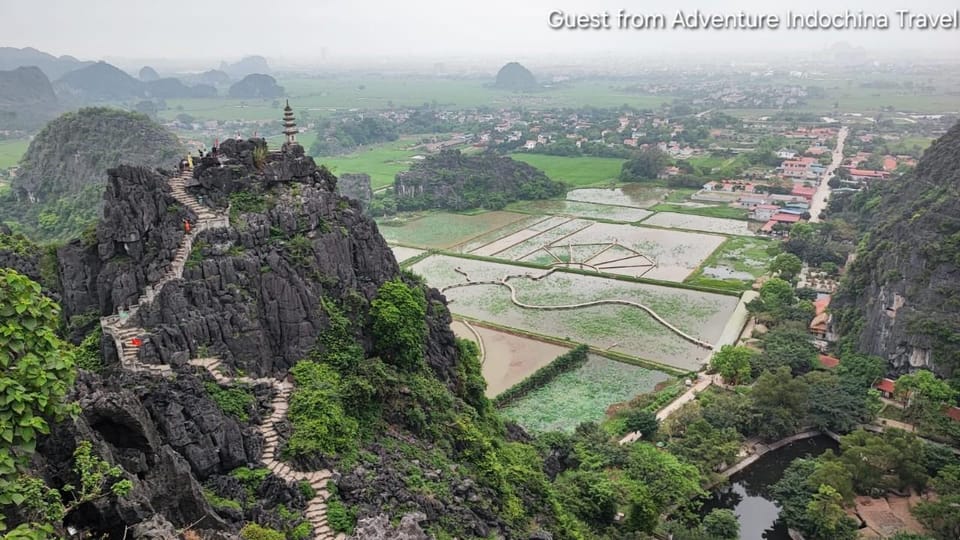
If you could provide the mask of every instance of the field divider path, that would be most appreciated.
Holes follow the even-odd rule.
[[[538,237],[552,230],[567,224],[574,220],[563,216],[552,216],[547,220],[543,220],[536,223],[539,224],[554,218],[559,218],[564,220],[541,231],[538,231],[529,227],[526,229],[513,234],[500,240],[506,240],[513,236],[521,236],[521,239],[489,255],[494,257],[523,243]],[[522,238],[522,233],[527,232],[536,233]],[[479,250],[474,250],[475,252]]]
[[[192,177],[192,169],[187,168],[168,180],[172,195],[179,203],[188,208],[197,216],[196,223],[191,223],[190,231],[184,235],[167,270],[159,280],[146,286],[136,303],[122,319],[119,314],[101,318],[100,322],[103,333],[112,337],[119,356],[122,368],[134,371],[143,371],[165,376],[174,376],[173,369],[168,365],[142,363],[139,358],[139,347],[124,344],[147,334],[145,329],[132,323],[139,307],[152,303],[163,286],[174,280],[182,279],[187,260],[191,254],[194,242],[198,235],[205,230],[229,227],[229,212],[221,214],[201,204],[185,191],[185,182]],[[276,459],[279,437],[274,424],[282,420],[286,412],[293,385],[270,378],[228,377],[219,370],[222,360],[218,358],[198,358],[187,361],[191,365],[205,368],[219,384],[243,383],[248,384],[268,383],[274,387],[276,395],[272,403],[273,413],[257,427],[265,442],[262,461],[272,472],[287,481],[308,481],[316,494],[308,504],[305,516],[314,528],[314,538],[321,540],[335,540],[346,536],[334,535],[327,522],[326,505],[329,494],[326,489],[328,480],[333,476],[330,470],[307,472],[295,471]]]
[[[514,257],[515,260],[522,260],[534,254],[541,249],[553,247],[557,247],[557,244],[570,237],[577,234],[594,225],[594,222],[589,222],[581,228],[572,231],[569,233],[550,243],[545,246],[540,246],[533,250],[518,257]],[[576,220],[572,219],[563,224],[569,223]],[[558,247],[562,247],[562,243],[561,245]]]
[[[468,320],[464,319],[460,319],[460,321],[476,338],[478,344],[481,364],[483,364],[485,360],[485,349],[483,339],[481,335],[478,331]]]
[[[511,233],[504,237],[498,237],[490,241],[472,249],[468,252],[473,253],[482,250],[495,243],[514,234],[538,225],[550,219],[553,216],[543,216],[542,218],[526,226],[524,229]],[[493,234],[509,228],[514,224],[511,223],[490,231],[478,235],[468,239],[453,247],[452,249],[464,248],[473,241],[484,236]]]
[[[528,304],[518,300],[516,288],[508,281],[517,278],[522,278],[537,281],[541,280],[556,272],[558,268],[553,268],[538,276],[533,276],[529,274],[508,274],[497,280],[475,281],[471,280],[465,271],[458,267],[455,270],[466,278],[466,282],[443,287],[439,292],[444,293],[448,290],[476,285],[492,285],[503,286],[509,289],[511,293],[511,301],[517,306],[524,309],[550,311],[571,310],[602,305],[623,305],[637,308],[644,311],[665,327],[684,339],[694,344],[709,350],[713,350],[713,345],[696,337],[692,336],[670,323],[646,305],[633,301],[617,299],[610,299],[596,300],[573,304],[565,304],[548,306]]]

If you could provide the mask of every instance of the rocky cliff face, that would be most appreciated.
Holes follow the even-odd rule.
[[[362,209],[366,210],[373,198],[370,175],[362,173],[343,173],[338,180],[338,187],[342,195],[349,198],[357,200],[360,204]]]
[[[6,219],[16,221],[30,237],[46,240],[75,238],[89,224],[95,221],[100,209],[106,170],[122,162],[151,168],[174,165],[184,151],[175,136],[143,115],[104,108],[86,108],[62,116],[50,123],[35,137],[23,159],[20,171],[14,181],[10,195],[0,201],[0,210]]]
[[[835,305],[840,329],[846,335],[858,335],[860,350],[886,358],[897,374],[921,367],[931,368],[945,375],[953,373],[960,365],[960,219],[960,125],[957,125],[928,149],[914,172],[883,186],[860,193],[852,203],[853,210],[860,212],[866,232]]]
[[[335,497],[328,502],[349,509],[349,514],[324,511],[329,523],[357,520],[356,538],[424,538],[429,535],[524,538],[527,530],[557,526],[554,510],[535,479],[522,472],[503,476],[502,470],[538,466],[535,449],[512,447],[484,395],[479,361],[454,338],[443,296],[402,272],[373,221],[363,216],[357,202],[338,195],[335,178],[295,146],[271,154],[262,139],[224,142],[217,155],[202,158],[184,189],[217,215],[229,215],[230,225],[198,232],[181,278],[165,279],[151,302],[142,304],[131,317],[141,340],[137,362],[170,366],[173,377],[123,369],[112,338],[102,339],[102,371],[81,374],[73,396],[84,409],[80,419],[59,425],[42,443],[34,469],[53,487],[76,481],[70,471],[71,453],[81,440],[91,440],[98,455],[121,467],[135,489],[124,499],[106,498],[70,513],[67,524],[114,538],[171,538],[189,526],[204,538],[236,538],[241,525],[252,522],[287,532],[287,538],[304,538],[290,531],[307,524],[310,494],[274,471],[334,469]],[[199,218],[185,201],[178,181],[172,192],[166,172],[123,166],[111,169],[104,197],[104,216],[94,234],[58,250],[59,278],[65,314],[108,315],[134,300],[169,271],[184,236],[184,223]],[[332,402],[362,420],[362,440],[353,452],[301,455],[264,469],[264,449],[279,442],[278,460],[297,432],[294,397],[267,437],[260,424],[278,413],[276,380],[287,378],[292,366],[306,358],[329,370],[335,365],[344,382]],[[421,294],[422,314],[412,321],[423,347],[415,367],[395,363],[376,328],[375,300],[381,300],[388,285]],[[269,378],[249,382],[243,418],[225,411],[213,373],[187,360],[217,356],[226,372]],[[312,402],[315,414],[339,414],[330,402]],[[257,482],[248,482],[251,469],[259,469]]]

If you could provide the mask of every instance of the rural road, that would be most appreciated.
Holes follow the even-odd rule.
[[[833,160],[822,176],[817,190],[811,203],[810,212],[811,217],[809,221],[812,223],[816,223],[820,221],[820,214],[826,207],[830,192],[829,181],[832,177],[835,170],[839,167],[843,160],[843,150],[845,139],[848,134],[848,128],[844,127],[840,129],[837,138],[837,143],[833,153]]]

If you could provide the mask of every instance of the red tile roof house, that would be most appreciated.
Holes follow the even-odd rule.
[[[761,227],[760,232],[767,234],[773,234],[775,225],[779,223],[789,224],[797,222],[801,220],[801,215],[791,214],[779,213],[775,215],[766,223]]]
[[[796,214],[781,213],[776,214],[772,216],[771,221],[782,223],[786,223],[790,224],[798,222],[801,220],[801,216]]]
[[[949,407],[944,410],[945,414],[954,421],[960,422],[960,407],[952,406],[954,407]]]
[[[863,180],[884,179],[889,177],[889,173],[882,171],[867,170],[865,169],[850,168],[849,171],[851,177],[855,180]]]
[[[795,185],[791,191],[791,195],[799,196],[804,198],[811,201],[816,193],[816,188],[812,187],[808,187],[797,185]]]
[[[840,364],[840,360],[834,357],[826,355],[820,354],[818,358],[821,366],[828,369],[832,369],[836,367]]]
[[[811,166],[817,162],[816,158],[804,157],[799,159],[784,161],[781,165],[782,172],[784,176],[794,178],[806,178]]]
[[[831,300],[831,296],[826,295],[820,299],[814,301],[815,315],[809,324],[809,331],[819,339],[825,339],[831,319],[831,315],[826,310]],[[821,355],[821,360],[823,355]]]
[[[889,399],[892,398],[895,390],[895,381],[889,378],[885,378],[880,381],[874,386],[884,397]]]

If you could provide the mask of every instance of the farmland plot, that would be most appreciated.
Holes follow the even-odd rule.
[[[656,267],[651,269],[642,265],[640,259],[634,260],[635,266],[631,266],[630,261],[624,261],[621,268],[606,270],[612,273],[670,281],[681,282],[689,275],[714,251],[722,244],[725,238],[721,236],[678,231],[669,231],[635,226],[599,223],[567,237],[562,242],[575,245],[608,243],[616,244],[635,251],[656,262]]]
[[[693,230],[723,234],[753,236],[754,232],[749,229],[750,222],[742,220],[720,218],[668,212],[658,212],[643,222],[644,225],[653,225],[663,227]]]
[[[383,222],[379,226],[380,232],[388,242],[402,244],[424,248],[434,248],[447,249],[481,235],[521,220],[528,220],[530,216],[515,213],[494,211],[471,215],[457,214],[441,212],[431,213],[398,226]]]
[[[508,209],[523,212],[559,215],[624,222],[630,223],[639,221],[653,214],[649,211],[638,208],[600,204],[570,200],[539,200],[535,201],[522,201],[509,205]]]
[[[659,383],[669,378],[666,374],[592,355],[587,363],[579,369],[559,376],[546,386],[536,390],[501,410],[504,416],[517,422],[526,429],[536,432],[555,431],[571,432],[579,423],[603,420],[606,410],[610,405],[628,400],[639,394],[649,392]]]
[[[472,332],[464,323],[455,320],[450,326],[458,337],[477,342],[477,334],[482,340],[485,353],[482,366],[482,373],[487,383],[486,396],[492,398],[526,378],[538,369],[548,364],[557,357],[570,352],[568,348],[476,325],[471,325],[476,332]]]
[[[399,246],[391,246],[391,249],[398,263],[403,263],[403,261],[410,259],[425,253],[425,251],[420,249],[410,248]]]
[[[534,333],[587,344],[684,369],[698,369],[708,356],[706,349],[682,338],[637,307],[626,305],[598,305],[567,310],[538,310],[522,308],[514,304],[506,287],[490,284],[444,289],[453,313]],[[541,306],[555,306],[614,299],[642,303],[684,332],[711,343],[718,339],[738,301],[736,297],[637,283],[626,282],[595,276],[556,272],[541,280],[515,279],[509,282],[516,288],[518,299],[523,303]],[[457,269],[468,274],[472,281],[497,281],[509,274],[541,275],[545,272],[504,264],[433,255],[412,266],[414,272],[425,277],[429,285],[440,288],[467,282]]]
[[[588,188],[570,190],[565,197],[569,200],[574,201],[639,208],[647,208],[658,203],[672,192],[669,188],[633,184],[618,188]]]

